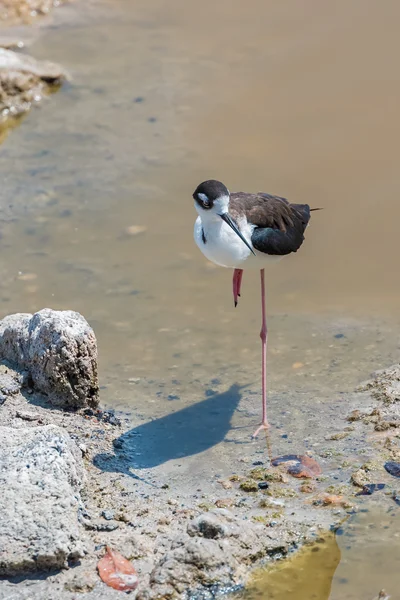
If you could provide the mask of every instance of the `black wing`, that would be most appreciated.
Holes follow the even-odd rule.
[[[255,250],[271,255],[286,255],[297,251],[300,247],[304,240],[304,232],[310,219],[310,206],[300,204],[290,204],[286,199],[264,193],[252,194],[239,193],[231,194],[230,210],[237,219],[245,213],[248,221],[255,225],[251,240]]]

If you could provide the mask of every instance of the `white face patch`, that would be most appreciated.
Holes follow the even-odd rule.
[[[203,203],[208,203],[209,201],[209,199],[207,195],[203,193],[199,193],[197,194],[200,199]]]
[[[218,215],[224,214],[224,213],[228,212],[229,200],[229,196],[221,196],[215,200],[214,201],[214,208]]]

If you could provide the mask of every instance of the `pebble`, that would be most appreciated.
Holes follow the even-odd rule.
[[[113,520],[115,516],[115,511],[110,509],[104,509],[101,514],[104,519],[109,520]]]
[[[265,481],[260,481],[262,482],[258,482],[258,487],[263,490],[268,488],[269,487],[269,483]]]
[[[36,413],[29,413],[31,412],[17,410],[16,412],[16,416],[21,419],[23,420],[30,421],[36,421],[40,419],[40,415]]]
[[[231,499],[227,498],[223,499],[219,499],[215,501],[215,506],[219,508],[227,508],[233,505],[233,501]]]
[[[100,523],[99,525],[98,523],[96,529],[99,531],[108,531],[110,532],[115,530],[119,528],[119,527],[118,523],[104,523],[106,524]]]
[[[131,225],[126,228],[125,231],[126,234],[131,236],[135,236],[145,232],[146,230],[147,232],[147,228],[146,226],[136,225]]]
[[[36,279],[37,279],[37,274],[33,273],[25,273],[19,272],[18,277],[19,280],[24,281],[32,281]]]
[[[391,461],[387,461],[384,465],[385,470],[390,474],[395,477],[399,477],[400,479],[400,463],[395,462]]]
[[[357,496],[362,495],[371,495],[376,491],[381,490],[385,488],[385,484],[381,483],[377,484],[365,484],[362,489],[361,491],[356,494]]]

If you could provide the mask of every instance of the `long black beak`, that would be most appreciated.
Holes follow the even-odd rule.
[[[247,241],[241,233],[233,220],[230,216],[228,212],[218,215],[228,224],[244,243],[255,256],[257,255],[255,253]]]

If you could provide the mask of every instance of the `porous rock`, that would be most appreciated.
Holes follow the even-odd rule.
[[[50,570],[65,567],[68,560],[82,557],[84,553],[84,544],[81,538],[82,532],[78,523],[79,492],[84,476],[79,450],[66,432],[54,424],[40,427],[18,429],[0,426],[0,576],[11,576],[37,570]]]
[[[97,372],[97,345],[94,332],[82,315],[72,311],[56,311],[46,308],[34,314],[16,314],[5,317],[0,323],[0,360],[6,360],[27,373],[27,379],[36,390],[47,395],[53,405],[68,408],[96,407],[99,401],[98,394],[99,393]]]
[[[49,92],[51,87],[60,84],[67,76],[60,66],[47,61],[39,61],[30,56],[4,48],[0,48],[0,123],[10,117],[15,117],[29,110],[33,104],[41,100],[43,94]]]

